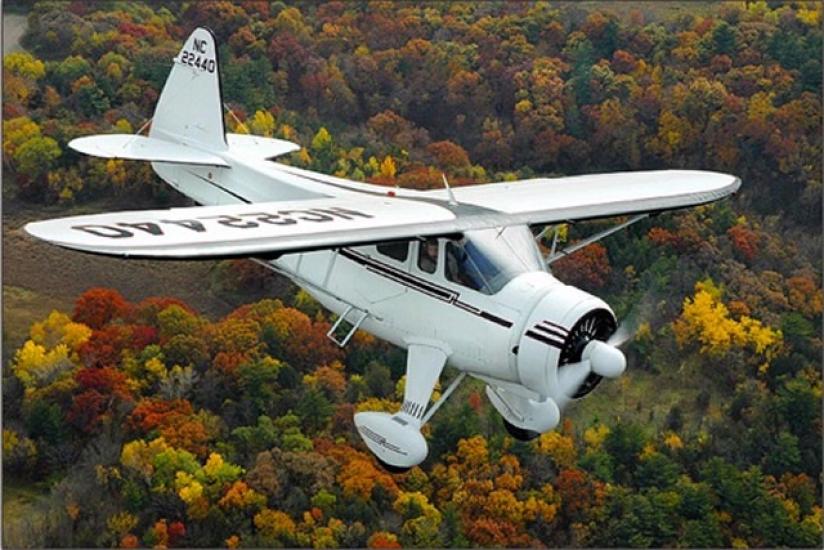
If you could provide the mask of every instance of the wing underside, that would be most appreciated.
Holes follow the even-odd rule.
[[[442,192],[405,193],[400,197],[363,192],[334,197],[238,205],[208,206],[162,210],[118,212],[56,219],[28,224],[24,229],[32,235],[57,245],[88,252],[133,257],[172,258],[215,258],[281,254],[432,236],[456,235],[471,230],[522,224],[541,224],[675,209],[707,203],[736,192],[741,180],[730,175],[707,172],[668,172],[639,172],[482,185],[454,189],[457,205],[444,198]]]
[[[120,256],[162,258],[216,258],[279,254],[423,236],[448,234],[457,227],[456,216],[449,211],[436,205],[397,199],[381,199],[366,197],[362,200],[323,199],[141,211],[129,211],[62,218],[26,224],[25,229],[29,234],[57,245],[86,252]]]

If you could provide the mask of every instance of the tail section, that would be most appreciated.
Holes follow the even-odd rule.
[[[256,160],[274,158],[300,149],[299,145],[283,140],[258,136],[226,134],[223,116],[223,107],[216,42],[213,33],[205,28],[196,28],[173,61],[172,68],[158,100],[148,137],[139,135],[112,134],[94,135],[73,139],[68,146],[82,153],[103,158],[149,161],[162,178],[176,186],[187,177],[177,172],[182,165],[232,168],[234,164],[227,159],[226,152],[235,158]],[[214,201],[200,200],[208,205]]]
[[[211,31],[202,27],[194,30],[178,54],[173,60],[173,67],[157,103],[149,137],[180,144],[189,145],[215,152],[224,151],[228,149],[223,117],[223,109],[216,40]]]

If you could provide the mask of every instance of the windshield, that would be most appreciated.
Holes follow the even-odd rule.
[[[504,287],[508,282],[521,273],[545,270],[543,262],[532,235],[524,225],[499,229],[486,229],[467,232],[462,240],[447,241],[445,273],[447,279],[486,294],[494,294]]]

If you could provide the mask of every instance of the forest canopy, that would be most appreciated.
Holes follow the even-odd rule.
[[[478,381],[464,385],[426,428],[430,458],[404,475],[389,474],[368,454],[351,424],[354,411],[399,409],[404,361],[403,353],[361,332],[342,350],[325,337],[331,318],[306,293],[289,290],[218,315],[199,311],[173,296],[132,300],[114,289],[92,288],[74,299],[74,310],[55,311],[34,323],[3,366],[3,483],[38,488],[37,514],[4,523],[4,543],[25,546],[431,547],[504,546],[820,546],[822,538],[821,222],[822,6],[817,2],[747,2],[674,4],[446,2],[41,2],[28,7],[24,49],[3,56],[3,194],[17,204],[73,212],[108,196],[126,203],[137,196],[172,205],[181,200],[143,164],[81,157],[65,145],[73,138],[94,133],[134,133],[148,124],[174,55],[194,26],[209,26],[218,37],[227,129],[293,140],[303,147],[285,162],[355,180],[423,189],[442,186],[442,172],[456,185],[589,172],[675,168],[717,170],[741,176],[743,188],[734,200],[652,218],[553,265],[557,278],[603,296],[620,316],[640,315],[626,380],[598,390],[573,408],[565,425],[526,444],[508,436]],[[217,265],[221,291],[241,294],[265,275],[241,260]],[[562,227],[561,240],[570,243],[606,226],[598,222]]]

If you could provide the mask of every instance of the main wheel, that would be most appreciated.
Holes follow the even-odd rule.
[[[516,439],[522,441],[530,441],[540,436],[540,433],[535,431],[529,430],[515,426],[507,421],[506,419],[502,419],[505,427],[509,434]]]
[[[382,467],[390,473],[395,474],[400,474],[405,473],[411,469],[408,467],[400,467],[391,465],[385,462],[376,456],[375,458]]]

